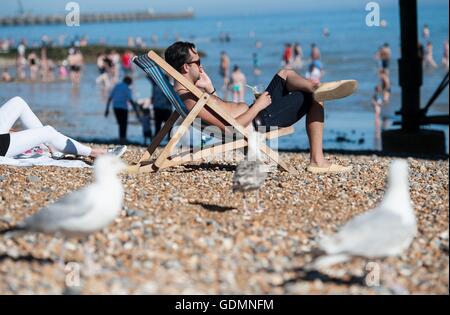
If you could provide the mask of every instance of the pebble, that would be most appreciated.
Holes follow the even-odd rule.
[[[126,209],[126,215],[129,217],[145,217],[145,212],[141,210],[128,209],[127,211]]]
[[[27,176],[27,178],[30,182],[35,183],[40,181],[41,179],[39,177],[30,175],[31,176]]]

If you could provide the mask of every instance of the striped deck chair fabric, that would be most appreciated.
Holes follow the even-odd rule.
[[[173,87],[160,67],[156,64],[146,55],[141,55],[133,58],[133,62],[138,66],[149,76],[153,79],[158,86],[163,92],[169,100],[175,109],[182,117],[186,117],[189,112],[184,103],[180,98],[176,92],[174,91]]]

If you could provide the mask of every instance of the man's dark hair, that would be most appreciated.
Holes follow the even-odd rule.
[[[189,61],[190,55],[189,50],[195,50],[195,44],[188,42],[183,42],[179,41],[176,42],[166,49],[165,54],[165,60],[174,68],[179,71],[183,65]]]
[[[128,85],[131,85],[132,83],[132,78],[128,76],[125,76],[123,80],[124,83]]]

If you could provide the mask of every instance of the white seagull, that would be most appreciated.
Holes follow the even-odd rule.
[[[110,155],[105,155],[97,158],[94,165],[95,181],[91,184],[60,199],[53,203],[48,205],[29,217],[20,222],[14,227],[1,231],[0,234],[12,232],[36,232],[66,237],[87,237],[91,234],[104,228],[110,224],[119,214],[123,206],[124,192],[120,178],[116,175],[125,168],[125,164],[118,157]]]
[[[256,194],[258,206],[258,211],[260,207],[259,202],[258,189],[262,186],[268,175],[269,168],[262,160],[260,148],[260,143],[264,140],[263,136],[255,131],[249,132],[248,143],[248,152],[247,156],[236,168],[233,179],[233,184],[232,188],[233,192],[240,191],[244,194],[244,208],[247,212],[247,208],[245,196],[245,192],[250,191],[256,191]]]
[[[388,189],[385,194],[384,199],[378,207],[354,218],[345,224],[335,235],[322,238],[319,244],[321,249],[325,254],[314,261],[312,267],[316,269],[347,261],[354,257],[379,258],[391,256],[398,256],[409,247],[417,232],[416,219],[411,203],[409,192],[408,173],[408,163],[404,160],[394,160],[390,166],[388,185]]]

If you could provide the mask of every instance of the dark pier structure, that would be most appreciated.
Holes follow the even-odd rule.
[[[155,13],[151,11],[134,12],[124,13],[84,13],[80,15],[80,23],[94,23],[117,22],[136,21],[159,20],[182,19],[189,19],[194,18],[194,13],[191,9],[184,12],[172,13]],[[58,15],[49,15],[47,16],[24,14],[12,17],[4,17],[0,18],[0,26],[38,25],[65,24],[66,20],[66,16],[64,14]]]
[[[441,131],[428,129],[422,129],[421,126],[433,124],[449,125],[449,115],[430,116],[426,114],[433,103],[441,93],[449,85],[449,74],[446,75],[434,94],[425,106],[421,109],[420,102],[420,88],[422,84],[422,61],[419,51],[418,33],[417,10],[417,0],[399,0],[400,8],[401,40],[401,59],[399,59],[399,83],[402,89],[402,103],[401,109],[396,114],[401,116],[401,120],[393,124],[397,125],[401,125],[401,129],[387,130],[382,133],[382,137],[383,151],[395,153],[428,154],[444,155],[446,143],[445,138],[445,133]]]

